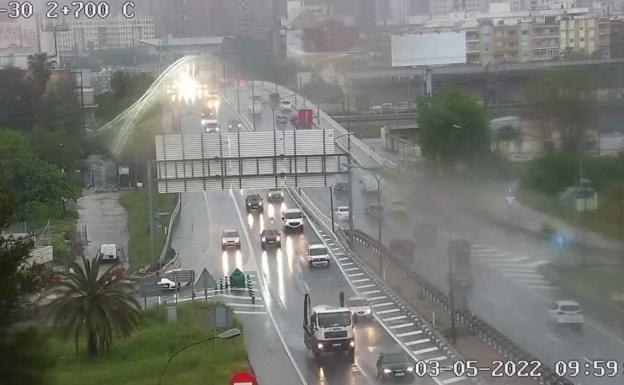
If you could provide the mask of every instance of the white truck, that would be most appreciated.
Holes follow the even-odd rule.
[[[320,360],[322,354],[327,353],[340,352],[347,353],[350,362],[354,363],[355,341],[353,327],[353,323],[351,310],[344,303],[344,293],[339,293],[339,306],[321,305],[311,307],[310,293],[306,293],[304,297],[304,318],[303,322],[304,336],[304,343],[313,353],[316,361]]]
[[[96,257],[100,257],[102,262],[119,262],[121,258],[121,251],[116,244],[102,244],[96,254]]]

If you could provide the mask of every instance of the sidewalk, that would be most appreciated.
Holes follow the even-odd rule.
[[[85,190],[83,195],[77,201],[79,218],[77,224],[79,228],[86,226],[87,231],[88,245],[85,249],[84,252],[87,257],[94,257],[101,244],[114,243],[121,246],[126,254],[128,245],[127,214],[125,210],[119,202],[120,192],[113,192],[95,193],[90,190]],[[127,267],[127,254],[126,258],[123,262]]]

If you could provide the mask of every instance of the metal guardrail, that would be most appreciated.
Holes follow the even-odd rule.
[[[160,263],[164,262],[167,252],[170,246],[171,240],[171,235],[177,222],[177,221],[181,207],[181,194],[178,194],[178,199],[176,205],[172,214],[169,221],[168,229],[164,244],[159,259]]]
[[[571,381],[557,375],[553,370],[536,358],[531,355],[474,313],[466,310],[456,310],[455,315],[456,321],[472,332],[507,360],[520,361],[540,361],[541,365],[539,370],[540,376],[533,379],[544,385],[575,385]],[[421,275],[414,271],[403,261],[384,246],[368,235],[356,229],[353,233],[354,241],[376,253],[388,263],[393,264],[403,270],[424,297],[447,313],[450,313],[449,300],[446,294],[429,282]],[[347,230],[345,235],[350,235]]]

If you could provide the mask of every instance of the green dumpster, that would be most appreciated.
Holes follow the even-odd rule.
[[[237,268],[231,273],[230,278],[230,287],[233,288],[245,288],[246,286],[245,280],[245,276],[243,272]]]

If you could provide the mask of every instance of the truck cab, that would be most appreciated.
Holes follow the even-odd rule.
[[[347,352],[350,362],[354,362],[355,342],[353,330],[353,323],[351,310],[344,306],[344,294],[340,292],[340,305],[336,307],[328,305],[319,305],[312,308],[310,304],[310,295],[306,293],[304,301],[304,343],[313,352],[315,359],[319,360],[324,353]]]
[[[119,262],[120,260],[121,252],[116,244],[102,244],[96,254],[96,257],[100,257],[102,262]]]

